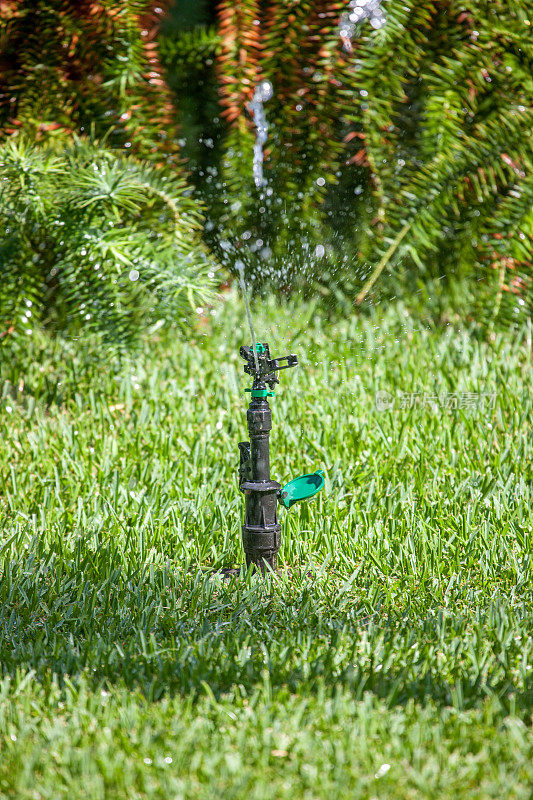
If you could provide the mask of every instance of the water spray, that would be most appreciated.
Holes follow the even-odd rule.
[[[294,354],[272,359],[268,344],[256,342],[255,346],[241,346],[240,355],[245,361],[244,372],[253,378],[252,387],[246,390],[251,396],[247,416],[248,429],[250,441],[240,443],[239,487],[245,498],[245,516],[242,528],[242,538],[247,568],[253,566],[264,574],[267,569],[276,570],[277,556],[281,543],[281,526],[278,521],[277,510],[278,502],[288,509],[297,502],[313,496],[324,487],[324,476],[321,470],[293,479],[283,487],[270,477],[270,432],[272,428],[272,415],[268,399],[274,396],[274,386],[279,383],[278,371],[298,366],[298,357]]]
[[[282,370],[298,366],[298,357],[294,354],[272,359],[268,344],[256,341],[244,275],[244,263],[238,259],[235,265],[238,272],[252,342],[251,346],[242,346],[239,353],[245,361],[244,372],[253,378],[252,386],[246,390],[251,396],[247,414],[249,441],[240,442],[239,488],[245,497],[245,511],[242,538],[247,568],[253,567],[263,574],[268,570],[275,570],[277,566],[277,556],[281,543],[281,528],[277,514],[278,502],[288,509],[297,502],[310,498],[324,487],[324,476],[321,470],[295,478],[283,487],[270,477],[270,432],[272,428],[272,415],[268,399],[274,396],[274,386],[279,383],[278,373]],[[253,117],[256,128],[256,140],[254,144],[253,175],[256,187],[264,187],[263,168],[263,147],[267,140],[268,127],[263,104],[273,96],[273,85],[267,80],[262,80],[255,88],[252,100],[247,107]]]
[[[347,11],[342,14],[339,23],[339,32],[345,51],[351,53],[352,51],[352,39],[354,38],[357,25],[368,19],[371,26],[375,29],[381,28],[386,24],[386,19],[382,4],[382,0],[350,0]]]
[[[267,140],[268,126],[263,104],[273,97],[273,87],[269,80],[262,80],[255,88],[252,99],[247,106],[248,110],[253,114],[254,123],[256,127],[256,139],[254,144],[253,161],[253,175],[255,184],[258,188],[264,185],[263,172],[263,147]]]

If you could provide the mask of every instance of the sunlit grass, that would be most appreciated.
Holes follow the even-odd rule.
[[[1,365],[0,468],[1,490],[0,655],[4,679],[0,695],[0,794],[12,798],[194,797],[267,798],[380,797],[529,798],[533,780],[531,534],[533,526],[531,352],[527,329],[499,335],[487,344],[465,330],[432,330],[411,319],[401,305],[365,320],[352,319],[324,330],[310,308],[282,308],[257,322],[260,340],[268,337],[274,355],[298,352],[303,366],[283,374],[273,405],[272,473],[280,482],[321,467],[327,474],[326,488],[315,501],[283,513],[284,536],[280,562],[290,568],[264,582],[252,577],[226,583],[212,571],[243,562],[240,541],[242,500],[237,487],[238,441],[245,438],[245,380],[237,353],[246,336],[240,312],[227,306],[187,342],[151,344],[133,363],[113,367],[102,352],[77,357],[76,346],[51,349],[21,373],[12,363]],[[375,392],[387,390],[394,408],[379,411]],[[438,398],[458,394],[462,408],[441,408]],[[417,392],[419,398],[409,408],[404,394]]]

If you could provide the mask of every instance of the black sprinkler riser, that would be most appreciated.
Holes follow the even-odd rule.
[[[245,497],[245,520],[242,529],[242,538],[247,567],[253,565],[264,573],[267,564],[273,571],[277,564],[277,555],[281,542],[281,528],[277,516],[278,493],[282,485],[270,478],[270,465],[269,438],[272,425],[271,409],[266,399],[252,399],[247,414],[248,429],[250,438],[250,480],[245,481],[240,485]]]
[[[278,370],[297,365],[297,358],[293,355],[271,361],[268,344],[257,345],[257,361],[250,347],[242,347],[239,352],[246,361],[245,372],[253,377],[252,395],[247,414],[249,441],[239,443],[240,455],[239,480],[241,490],[245,496],[245,517],[242,529],[242,539],[247,568],[253,566],[263,574],[269,568],[275,571],[277,564],[277,556],[281,543],[281,526],[278,521],[277,508],[281,484],[270,478],[270,458],[269,439],[272,426],[272,414],[267,398],[269,394],[267,387],[271,389],[279,382],[277,375]]]
[[[266,481],[270,480],[270,464],[269,437],[272,426],[272,415],[267,399],[251,400],[247,415],[248,429],[250,438],[251,450],[251,455],[252,477],[254,481]]]
[[[324,474],[322,470],[293,479],[283,487],[270,477],[270,462],[269,439],[272,423],[272,414],[267,398],[274,395],[274,386],[279,383],[278,371],[296,366],[298,362],[297,356],[293,354],[271,360],[268,343],[256,343],[252,347],[244,346],[240,347],[240,355],[246,361],[244,372],[253,378],[253,386],[245,391],[252,393],[247,415],[247,422],[250,441],[240,442],[239,487],[245,496],[245,517],[242,529],[242,538],[247,568],[254,567],[263,574],[269,569],[276,570],[277,556],[281,543],[281,527],[278,521],[277,512],[278,502],[288,509],[296,503],[314,496],[324,487]]]

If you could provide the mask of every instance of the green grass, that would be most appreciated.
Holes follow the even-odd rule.
[[[533,409],[530,329],[516,330],[485,343],[467,330],[433,328],[411,318],[402,305],[323,329],[311,307],[270,308],[257,327],[275,355],[297,351],[303,366],[282,374],[274,405],[272,473],[280,482],[320,467],[327,472],[326,488],[315,501],[283,513],[282,563],[291,567],[264,581],[252,576],[225,584],[212,570],[241,563],[240,528],[243,502],[237,488],[238,441],[245,438],[245,385],[237,349],[247,339],[242,310],[232,301],[193,334],[194,340],[152,344],[132,362],[116,367],[101,353],[77,354],[78,342],[29,354],[24,374],[6,360],[1,364],[0,467],[0,797],[18,798],[273,798],[530,798],[533,788],[533,622],[531,568],[533,516]],[[495,394],[495,403],[457,409],[432,408],[428,396],[453,392]],[[378,411],[373,396],[382,389],[397,400],[393,410]],[[424,398],[411,408],[400,408],[399,392],[421,392]]]

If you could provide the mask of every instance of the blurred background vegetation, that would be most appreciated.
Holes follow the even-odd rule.
[[[469,289],[467,313],[485,328],[516,323],[532,313],[533,180],[531,132],[533,128],[533,39],[530,1],[382,0],[385,24],[377,30],[365,20],[353,26],[350,42],[341,28],[349,3],[336,0],[158,0],[61,0],[2,0],[0,7],[0,163],[4,238],[0,244],[0,342],[8,345],[25,339],[38,325],[71,335],[90,330],[120,346],[132,344],[143,329],[166,321],[186,325],[231,277],[236,259],[242,260],[255,291],[320,295],[332,314],[400,293],[409,299],[437,284],[452,302],[458,287]],[[253,184],[252,159],[256,130],[248,107],[259,80],[270,80],[275,94],[264,106],[269,127],[264,156],[264,187]]]

